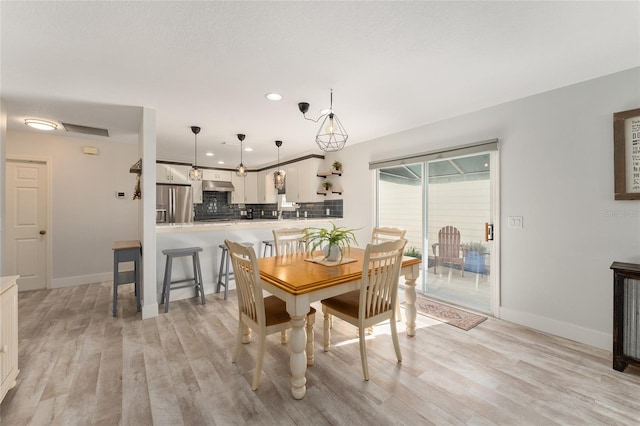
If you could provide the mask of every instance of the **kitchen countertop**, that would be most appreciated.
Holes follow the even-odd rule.
[[[279,220],[275,219],[254,219],[252,220],[242,219],[227,221],[211,222],[207,221],[182,224],[156,224],[156,233],[194,232],[223,230],[231,228],[236,229],[252,229],[277,226],[278,227],[298,227],[317,226],[317,224],[325,224],[330,221],[338,222],[343,218],[305,218],[283,219]]]

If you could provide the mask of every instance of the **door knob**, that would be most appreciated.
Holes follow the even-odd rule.
[[[46,230],[40,230],[39,233],[40,235],[44,235],[46,234]]]

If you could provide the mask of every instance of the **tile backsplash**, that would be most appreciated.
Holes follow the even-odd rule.
[[[226,192],[207,192],[203,192],[203,203],[194,205],[195,220],[218,219],[244,219],[240,212],[252,207],[255,220],[256,219],[273,217],[273,212],[277,210],[277,204],[230,204],[230,193]],[[283,211],[283,218],[287,219],[299,217],[303,218],[306,211],[307,218],[343,218],[343,199],[338,199],[312,203],[300,203],[299,208],[294,211]]]

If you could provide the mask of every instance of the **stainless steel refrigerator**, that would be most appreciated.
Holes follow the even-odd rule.
[[[192,187],[188,185],[162,184],[157,184],[156,189],[156,223],[191,223],[193,219]]]

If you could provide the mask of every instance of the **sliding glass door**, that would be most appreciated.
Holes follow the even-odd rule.
[[[424,295],[447,302],[487,313],[493,313],[497,291],[492,288],[491,271],[492,264],[497,265],[497,259],[492,263],[493,244],[489,239],[487,224],[492,224],[495,200],[491,169],[493,152],[479,152],[471,154],[378,168],[377,189],[377,225],[397,227],[407,230],[407,254],[420,256],[423,260],[423,271],[419,288]]]

